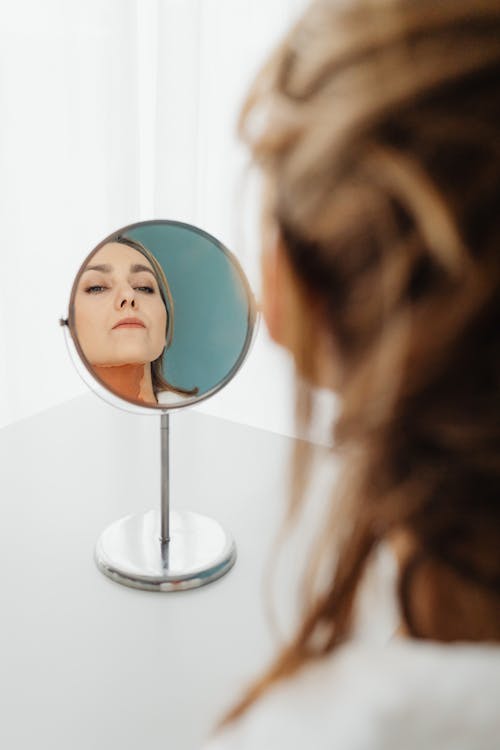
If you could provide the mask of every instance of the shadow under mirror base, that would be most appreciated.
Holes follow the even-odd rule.
[[[184,510],[170,511],[170,541],[164,544],[160,540],[160,511],[152,510],[143,514],[127,516],[113,523],[105,529],[98,541],[95,552],[96,563],[100,570],[114,581],[133,588],[155,591],[170,591],[197,588],[218,579],[231,569],[236,559],[236,550],[234,542],[217,521],[201,514]]]

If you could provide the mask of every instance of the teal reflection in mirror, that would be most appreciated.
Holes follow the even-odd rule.
[[[110,235],[93,250],[78,272],[71,295],[69,314],[69,327],[78,352],[88,370],[110,391],[132,403],[161,408],[193,403],[215,393],[227,383],[241,365],[250,345],[256,314],[255,302],[242,268],[232,253],[213,237],[197,227],[179,222],[157,220],[128,226]]]

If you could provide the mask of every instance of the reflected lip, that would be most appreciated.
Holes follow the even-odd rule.
[[[119,327],[140,327],[144,328],[146,327],[142,321],[138,318],[132,317],[128,317],[121,320],[113,326],[113,330]]]

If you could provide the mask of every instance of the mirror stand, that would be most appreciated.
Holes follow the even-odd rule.
[[[184,510],[170,511],[170,418],[168,412],[161,412],[161,508],[137,515],[130,515],[113,523],[103,532],[96,545],[95,556],[97,565],[104,574],[117,582],[133,588],[155,591],[170,591],[196,588],[216,580],[230,570],[236,559],[236,550],[234,542],[217,521],[201,514]]]

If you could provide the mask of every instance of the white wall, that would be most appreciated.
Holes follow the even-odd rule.
[[[155,215],[194,223],[217,237],[237,255],[256,294],[260,292],[258,265],[259,247],[258,224],[258,185],[255,179],[246,179],[248,155],[236,137],[236,119],[246,91],[257,70],[286,28],[302,3],[279,0],[263,3],[246,0],[204,0],[200,2],[172,2],[160,4],[159,23],[158,103],[156,135],[158,163],[156,178]],[[264,325],[260,325],[254,346],[242,369],[223,391],[198,407],[202,411],[290,435],[294,434],[293,413],[293,375],[291,362],[269,339]]]
[[[152,218],[172,218],[194,223],[219,238],[238,256],[257,295],[259,291],[256,183],[242,183],[247,156],[235,135],[236,116],[250,78],[303,4],[303,0],[267,0],[266,4],[243,0],[91,0],[77,5],[59,0],[18,0],[0,5],[0,107],[0,210],[3,244],[4,285],[0,299],[0,426],[27,416],[86,391],[69,361],[57,319],[66,312],[71,282],[84,256],[107,234],[131,222]],[[292,368],[287,356],[272,345],[262,324],[253,348],[242,370],[223,392],[196,408],[231,419],[287,434],[294,434],[292,407]]]

